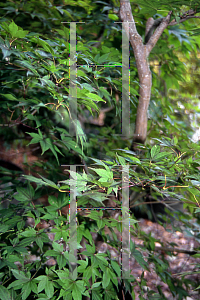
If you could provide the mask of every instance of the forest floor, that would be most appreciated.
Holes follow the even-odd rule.
[[[140,219],[139,225],[141,230],[147,234],[151,233],[151,236],[160,241],[160,243],[156,242],[155,245],[156,246],[155,251],[161,259],[166,259],[169,264],[168,271],[172,278],[181,280],[182,276],[185,276],[187,279],[200,284],[200,274],[199,270],[200,264],[200,258],[197,258],[190,255],[193,254],[193,249],[200,246],[195,238],[188,236],[184,231],[173,231],[171,225],[167,225],[166,228],[156,223],[144,219]],[[140,265],[136,262],[134,258],[131,258],[130,270],[132,275],[140,282],[142,273],[144,272],[144,277],[143,277],[146,281],[146,292],[148,289],[156,291],[159,285],[161,289],[167,300],[178,299],[173,297],[171,293],[167,284],[164,284],[160,277],[156,273],[154,270],[155,268],[153,263],[148,265],[149,271],[144,271]],[[190,300],[195,300],[200,298],[199,290],[195,290],[189,285],[187,290],[189,296],[185,299]],[[135,300],[139,300],[140,292],[140,287],[136,285],[134,289],[135,293]],[[142,240],[132,237],[132,241],[137,245],[142,245]],[[170,252],[166,250],[170,249],[178,249],[177,252]],[[144,257],[148,254],[147,253],[143,253]],[[173,253],[173,256],[168,254]],[[145,293],[143,297],[145,298]]]

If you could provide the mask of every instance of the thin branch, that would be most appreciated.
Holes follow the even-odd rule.
[[[172,11],[167,14],[169,15],[165,18],[160,18],[153,21],[153,18],[150,18],[147,20],[145,38],[145,44],[147,44],[147,57],[153,48],[163,32],[165,28],[169,27],[167,26],[172,26],[183,22],[189,19],[194,18],[200,18],[200,16],[195,16],[195,15],[197,12],[195,10],[191,9],[182,14],[179,18],[179,21],[176,21],[175,19],[170,22],[169,23],[170,19],[172,12]],[[155,33],[154,31],[155,29]]]
[[[148,57],[151,51],[154,47],[157,42],[165,29],[166,29],[169,24],[170,19],[172,12],[173,11],[170,11],[167,16],[167,17],[164,18],[161,23],[156,29],[154,33],[150,38],[146,46],[146,56]]]
[[[198,12],[195,10],[191,9],[183,13],[180,17],[179,21],[174,20],[170,22],[169,26],[170,24],[170,26],[178,24],[183,22],[191,18],[200,18],[199,16],[195,16],[195,14]]]
[[[178,21],[175,20],[175,19],[169,23],[169,27],[170,26],[176,25],[185,21],[192,18],[196,18],[200,19],[200,16],[188,16],[185,18],[181,19]]]
[[[166,247],[161,247],[155,246],[155,251],[159,251],[160,249],[160,251],[169,252],[167,251],[171,252],[182,253],[192,255],[199,253],[200,253],[200,252],[199,252],[195,250],[189,250],[176,248],[168,247],[170,248]]]

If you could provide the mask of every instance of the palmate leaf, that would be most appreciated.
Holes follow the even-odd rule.
[[[36,38],[31,39],[34,41],[39,45],[47,52],[51,53],[52,55],[53,57],[55,53],[53,49],[48,43],[48,42],[43,40],[42,38],[38,37]]]
[[[96,204],[100,204],[104,206],[105,205],[101,202],[107,199],[107,195],[103,193],[92,191],[90,191],[85,193],[84,192],[83,197],[86,197],[97,202]]]
[[[102,286],[105,290],[108,285],[109,285],[111,277],[110,279],[110,277],[109,268],[106,267],[104,272],[103,273],[103,277]]]
[[[89,110],[92,115],[94,114],[92,110],[93,109],[98,112],[99,112],[99,109],[97,105],[90,99],[83,99],[79,100],[78,98],[78,103],[82,104]]]
[[[31,274],[29,273],[25,274],[25,272],[12,269],[13,270],[11,270],[16,279],[21,280],[23,282],[28,282],[31,277]]]
[[[24,38],[28,33],[28,31],[25,31],[20,28],[19,30],[19,28],[14,22],[13,20],[9,25],[8,27],[9,31],[12,36],[12,37],[19,38]]]
[[[131,252],[131,256],[132,254],[135,259],[143,269],[148,270],[148,264],[144,259],[142,255],[143,254],[134,248],[136,247],[132,247]]]
[[[16,60],[15,62],[17,62],[15,63],[31,71],[37,76],[39,76],[38,72],[37,72],[36,68],[33,68],[33,65],[27,61]]]
[[[184,41],[190,44],[191,39],[188,35],[188,32],[185,30],[178,28],[180,27],[174,26],[172,26],[168,28],[169,35],[170,34],[172,34],[177,37],[180,42],[183,42]]]
[[[158,145],[154,145],[151,149],[151,158],[153,158],[159,154],[160,152],[160,147]]]
[[[31,292],[32,290],[35,293],[37,293],[37,285],[35,281],[36,280],[31,280],[31,281],[27,283],[22,286],[22,300],[23,300],[27,299]]]
[[[96,110],[98,113],[99,109],[97,105],[96,105],[95,101],[98,102],[100,101],[107,102],[101,98],[101,97],[96,94],[92,93],[88,93],[88,91],[86,89],[80,90],[78,88],[77,93],[78,103],[81,104],[85,105],[88,110],[89,110],[92,115],[93,113],[92,109]]]
[[[108,169],[108,170],[101,169],[89,168],[92,170],[96,172],[101,178],[98,180],[101,182],[105,182],[113,180],[113,172]]]
[[[53,144],[51,139],[50,138],[46,138],[48,139],[45,139],[41,141],[40,140],[40,144],[42,149],[42,154],[43,156],[44,152],[50,149],[56,158],[58,164],[59,166],[59,162],[58,157],[56,152],[57,152],[64,156],[61,152],[56,145]]]
[[[85,144],[87,140],[87,139],[86,135],[83,130],[81,124],[79,120],[76,120],[76,130],[77,128],[76,133],[77,143],[79,139],[81,144],[82,150],[83,151],[84,144]]]
[[[59,187],[53,182],[47,179],[40,175],[40,177],[43,179],[40,179],[36,177],[28,175],[23,175],[24,178],[28,180],[36,183],[40,185],[43,185],[50,186],[56,189],[59,189]]]
[[[82,300],[82,295],[85,290],[85,282],[82,280],[77,280],[79,281],[74,281],[72,292],[72,297],[73,295],[74,300],[76,299],[78,300]]]
[[[13,299],[11,295],[11,294],[7,288],[2,285],[0,285],[0,299],[3,300],[12,300]]]
[[[94,87],[91,85],[87,83],[83,83],[82,85],[81,83],[81,86],[90,92],[95,91]]]
[[[57,143],[67,147],[70,150],[72,150],[81,155],[84,155],[82,151],[75,141],[73,141],[69,136],[68,138],[65,134],[61,134],[61,139],[63,140]]]
[[[86,186],[88,181],[87,175],[85,174],[82,175],[70,170],[68,171],[70,174],[70,179],[62,181],[60,181],[60,183],[67,184],[73,188],[75,188],[77,192],[81,192],[86,190]]]
[[[40,130],[38,130],[38,133],[40,134],[34,133],[27,133],[33,138],[30,142],[29,145],[32,144],[37,143],[43,140],[43,138],[42,134]]]
[[[54,288],[53,283],[49,277],[44,275],[41,275],[36,278],[37,281],[39,281],[38,288],[38,292],[42,292],[40,291],[45,290],[46,295],[50,298],[53,297],[54,292]]]
[[[28,189],[23,188],[21,187],[17,187],[17,190],[18,194],[14,195],[14,198],[19,201],[32,201],[34,196],[34,191],[32,187]]]

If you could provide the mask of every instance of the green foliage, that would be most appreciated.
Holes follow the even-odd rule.
[[[97,192],[98,188],[106,190],[108,195],[113,192],[117,193],[121,183],[121,178],[115,178],[121,167],[116,161],[110,162],[95,159],[95,163],[89,174],[70,172],[74,181],[69,180],[61,181],[59,187],[54,183],[44,178],[40,179],[29,176],[26,177],[39,185],[45,185],[61,191],[57,197],[49,196],[49,206],[33,205],[34,189],[29,185],[29,189],[19,188],[14,198],[18,200],[19,205],[11,205],[7,210],[1,210],[1,259],[2,281],[5,294],[12,295],[17,299],[28,299],[34,295],[44,299],[69,299],[82,299],[82,295],[87,295],[90,290],[94,296],[97,292],[103,296],[106,292],[114,299],[114,286],[118,286],[116,276],[120,276],[120,267],[110,258],[109,254],[96,252],[95,246],[91,233],[97,231],[105,238],[104,227],[112,228],[116,227],[120,231],[120,223],[122,220],[122,231],[124,222],[119,216],[119,221],[105,218],[102,211],[92,211],[85,216],[81,217],[77,233],[77,249],[81,248],[80,243],[84,235],[88,243],[81,255],[86,255],[86,259],[78,259],[77,276],[70,278],[69,271],[69,254],[67,250],[70,243],[69,217],[61,214],[61,209],[69,203],[69,198],[61,192],[65,189],[69,189],[71,185],[77,184],[77,205],[82,207],[92,205],[96,207],[103,204],[106,195]],[[145,186],[149,186],[154,195],[170,196],[174,199],[181,199],[194,208],[197,194],[196,186],[200,180],[197,167],[199,159],[197,156],[195,161],[191,160],[194,151],[198,152],[198,145],[190,144],[191,152],[187,158],[177,152],[181,150],[177,145],[174,151],[174,142],[164,138],[160,144],[146,150],[145,158],[137,158],[134,153],[128,150],[121,151],[117,158],[129,165],[129,183],[133,190]],[[145,261],[141,253],[131,242],[131,254],[142,267],[148,270],[149,263],[153,262],[155,266],[155,271],[168,286],[175,297],[177,289],[177,284],[181,286],[178,295],[186,296],[187,294],[180,282],[174,281],[167,271],[168,267],[167,261],[163,262],[152,253],[158,240],[141,232],[136,236],[146,241],[142,248],[151,250]],[[120,250],[119,242],[114,235],[105,241]],[[53,227],[49,225],[50,231],[36,226],[44,219],[47,224],[54,224]],[[55,266],[48,267],[48,258],[53,259]],[[27,226],[27,217],[32,218],[32,226]],[[135,166],[143,167],[144,173],[135,170]],[[129,222],[135,227],[136,221],[132,217]],[[93,284],[89,289],[88,281],[91,276]],[[136,235],[135,230],[131,230],[132,235]],[[54,234],[53,241],[49,237]],[[134,277],[130,282],[135,281]],[[79,280],[80,276],[84,279]],[[31,260],[33,256],[37,257]]]
[[[172,218],[180,219],[189,233],[198,239],[198,203],[200,178],[199,173],[199,145],[190,141],[194,131],[193,119],[198,109],[195,94],[198,82],[192,78],[190,72],[194,65],[198,64],[198,54],[199,40],[197,36],[188,37],[194,27],[193,22],[167,29],[154,48],[149,59],[153,74],[152,98],[149,110],[149,136],[146,146],[139,147],[140,152],[136,153],[129,151],[130,141],[121,137],[121,104],[119,100],[122,88],[121,31],[120,25],[112,22],[117,20],[118,1],[89,1],[41,1],[9,1],[0,4],[1,23],[0,28],[0,71],[1,81],[0,92],[1,100],[0,115],[1,121],[0,134],[3,138],[5,147],[13,141],[17,146],[38,147],[42,158],[30,167],[28,154],[24,169],[30,170],[22,179],[17,171],[9,171],[1,167],[0,248],[0,281],[0,299],[82,299],[82,295],[96,299],[117,299],[117,277],[121,278],[121,267],[108,251],[101,254],[92,235],[98,233],[100,239],[120,252],[122,245],[117,236],[115,229],[121,232],[131,226],[131,235],[142,240],[143,244],[139,247],[131,241],[130,246],[131,254],[143,270],[149,270],[150,263],[161,280],[168,286],[172,296],[181,299],[186,298],[189,285],[196,288],[195,282],[187,281],[184,274],[181,281],[169,274],[167,260],[155,254],[155,243],[161,241],[141,231],[134,216],[127,217],[128,207],[122,207],[118,218],[107,217],[106,211],[100,209],[111,196],[120,208],[122,203],[116,198],[123,194],[123,182],[129,189],[131,201],[130,208],[134,209],[147,199],[154,199],[167,207]],[[180,12],[188,10],[188,1],[148,1],[135,1],[132,7],[136,17],[138,31],[144,37],[144,22],[149,16],[162,17],[171,9],[177,21],[180,16]],[[79,118],[77,122],[77,134],[76,139],[70,131],[70,122],[71,118],[69,88],[70,68],[70,26],[62,22],[86,22],[77,24],[77,94],[77,107]],[[81,210],[77,218],[77,266],[70,269],[74,258],[69,251],[72,242],[69,213],[65,211],[70,202],[70,190],[76,186],[77,205]],[[137,107],[138,85],[137,71],[132,53],[130,58],[131,126],[133,130]],[[141,297],[146,297],[144,290],[146,283],[143,272],[140,282],[131,276],[125,283],[126,288],[134,295],[133,286],[139,286]],[[167,205],[168,198],[184,204],[189,213],[173,213]],[[60,164],[84,165],[84,171],[69,170],[70,177],[61,171]],[[157,291],[148,290],[148,299],[165,299],[162,290],[159,286]],[[37,203],[48,194],[48,206]],[[197,1],[190,1],[191,8],[199,10]],[[97,47],[97,39],[102,39],[101,47]],[[189,90],[191,78],[194,94]],[[103,115],[99,126],[99,113]],[[87,246],[82,250],[84,239]],[[199,20],[194,21],[196,27]],[[86,208],[91,209],[85,214]],[[109,228],[110,234],[104,229]],[[127,173],[122,179],[123,172]]]
[[[18,208],[16,205],[15,210],[11,207],[3,212],[1,209],[1,248],[2,254],[1,258],[2,282],[7,286],[7,290],[2,288],[1,300],[6,295],[11,298],[11,294],[17,299],[31,299],[28,297],[35,295],[40,298],[47,299],[69,299],[68,297],[72,297],[71,299],[82,299],[82,294],[89,295],[85,288],[88,286],[88,279],[92,276],[93,285],[91,288],[94,293],[99,292],[103,292],[107,288],[114,295],[112,286],[117,284],[116,276],[120,276],[120,267],[113,261],[106,259],[106,254],[96,253],[93,240],[90,232],[84,228],[86,223],[83,222],[78,231],[78,240],[81,241],[83,234],[88,240],[90,245],[86,246],[87,251],[81,253],[89,257],[85,260],[78,260],[77,276],[71,278],[67,267],[69,264],[69,254],[65,247],[70,244],[69,233],[69,218],[58,214],[58,208],[59,197],[49,199],[50,206],[46,207],[29,205],[24,213],[20,216],[14,217]],[[50,232],[55,233],[53,243],[50,243],[49,237],[49,233],[44,230],[37,227],[41,219],[46,220],[47,223],[54,220],[56,227]],[[98,224],[99,219],[92,213],[88,216],[92,220],[96,220],[96,224],[92,229],[87,220],[87,224],[92,231],[99,227]],[[34,227],[28,227],[24,225],[28,217],[34,219]],[[49,257],[54,258],[57,266],[47,267],[47,261]],[[23,202],[23,191],[19,189],[18,200]],[[36,260],[31,260],[32,256],[37,256]],[[66,201],[62,201],[62,206],[66,205]],[[82,280],[78,280],[78,276],[85,278]],[[82,247],[77,242],[77,248]],[[100,284],[95,283],[97,278]],[[114,226],[111,222],[110,227]]]

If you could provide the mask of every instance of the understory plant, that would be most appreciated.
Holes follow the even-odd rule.
[[[58,182],[54,182],[42,176],[36,178],[32,176],[24,176],[29,183],[25,186],[13,188],[9,191],[5,189],[5,196],[9,204],[8,208],[0,210],[1,220],[0,230],[1,234],[1,259],[0,263],[1,275],[0,299],[32,299],[36,297],[40,299],[80,299],[84,296],[100,299],[117,299],[118,283],[122,278],[123,265],[119,264],[120,250],[123,246],[117,235],[117,232],[123,233],[124,228],[130,228],[131,237],[139,237],[143,242],[143,246],[138,246],[131,241],[129,248],[130,253],[144,270],[148,271],[150,262],[154,264],[154,270],[164,283],[168,285],[173,297],[178,296],[180,300],[188,295],[187,290],[192,287],[196,288],[198,284],[186,279],[184,274],[181,280],[175,279],[168,271],[168,263],[166,259],[161,260],[155,253],[155,244],[158,240],[142,232],[133,214],[127,214],[126,206],[123,206],[123,188],[129,187],[130,194],[136,190],[138,194],[145,190],[151,193],[155,200],[160,196],[164,205],[169,196],[184,204],[184,211],[173,217],[182,221],[187,230],[191,229],[198,240],[197,227],[191,213],[195,211],[200,178],[198,170],[199,163],[198,154],[194,158],[193,153],[198,151],[198,145],[190,143],[190,151],[182,155],[175,141],[167,139],[163,139],[150,148],[141,146],[144,158],[129,150],[118,150],[114,161],[105,161],[94,159],[88,172],[83,171],[75,172],[69,170],[70,178]],[[77,255],[76,262],[73,266],[73,256],[70,251],[73,235],[70,226],[70,215],[72,223],[72,213],[65,211],[70,202],[70,189],[73,193],[73,187],[76,187],[76,196],[78,209],[76,231],[76,243]],[[127,288],[132,294],[134,300],[134,286],[139,286],[141,290],[141,298],[144,293],[143,287],[145,280],[137,281],[131,274],[129,279],[124,279]],[[115,208],[121,208],[119,216],[109,215],[102,208],[111,195],[116,204]],[[49,206],[35,204],[35,193],[42,194],[45,185],[47,189]],[[110,245],[118,254],[114,260],[109,250],[100,251],[97,245],[97,241]],[[148,290],[149,297],[157,294],[162,296],[162,289],[155,290]],[[33,188],[30,182],[35,183],[38,188]],[[126,170],[126,176],[122,177],[123,170]],[[118,200],[118,195],[122,195],[122,201]],[[143,256],[144,251],[148,252],[147,256]],[[189,214],[185,208],[189,208]],[[17,203],[13,203],[14,198]]]

